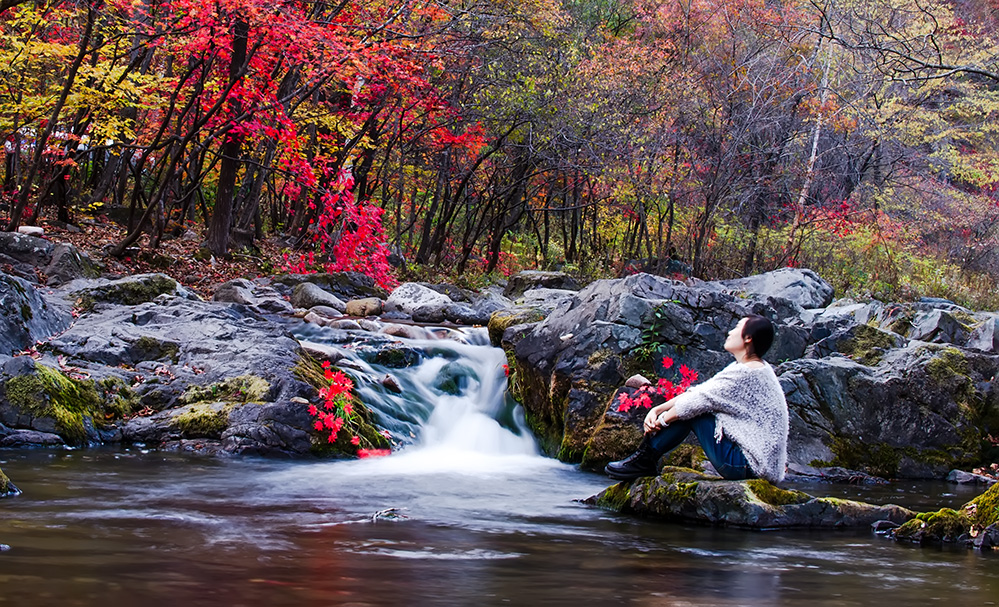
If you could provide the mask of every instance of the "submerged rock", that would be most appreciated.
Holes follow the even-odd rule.
[[[588,499],[587,503],[623,513],[678,522],[690,522],[761,529],[778,528],[839,527],[867,526],[881,520],[903,523],[915,517],[917,513],[895,505],[878,506],[839,498],[815,497],[799,491],[781,489],[764,480],[727,481],[684,468],[666,467],[659,476],[642,478],[632,482],[615,485]]]

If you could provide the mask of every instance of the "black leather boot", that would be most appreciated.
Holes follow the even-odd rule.
[[[636,452],[625,459],[607,464],[605,468],[605,474],[616,480],[631,480],[641,477],[658,475],[657,464],[661,454],[654,450],[646,437],[641,442]]]

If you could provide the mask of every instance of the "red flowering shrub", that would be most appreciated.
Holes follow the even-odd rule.
[[[352,397],[353,381],[340,370],[333,371],[329,362],[325,361],[322,364],[325,378],[330,384],[318,391],[323,400],[322,408],[309,404],[309,412],[315,419],[314,426],[315,430],[327,436],[328,444],[336,443],[340,432],[344,430],[352,434],[349,443],[356,447],[360,447],[362,442],[368,442],[357,431],[362,420],[353,405]],[[390,454],[389,449],[361,448],[357,450],[358,457],[363,458]]]
[[[631,395],[624,393],[619,394],[617,400],[619,412],[626,412],[634,407],[648,408],[652,407],[652,400],[653,394],[662,397],[664,401],[668,401],[687,390],[693,382],[697,380],[698,373],[685,365],[680,365],[679,372],[681,380],[677,383],[661,377],[656,384],[644,386],[638,389]],[[662,364],[664,369],[672,368],[674,361],[669,357],[663,357]]]

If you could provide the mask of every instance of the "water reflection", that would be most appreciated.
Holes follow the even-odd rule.
[[[0,463],[22,486],[25,495],[0,502],[0,542],[12,547],[0,555],[0,605],[110,605],[156,607],[163,605],[505,605],[509,604],[752,605],[865,605],[890,600],[903,604],[955,599],[960,604],[988,604],[999,596],[999,560],[990,554],[895,545],[864,530],[760,532],[657,524],[591,509],[573,501],[605,486],[606,480],[548,460],[480,459],[474,473],[460,467],[432,467],[419,456],[368,462],[281,462],[239,459],[227,460],[138,452],[11,452]],[[830,493],[868,491],[867,497],[904,503],[953,486],[912,484],[909,491],[828,487]],[[371,514],[394,507],[406,518],[372,520]]]

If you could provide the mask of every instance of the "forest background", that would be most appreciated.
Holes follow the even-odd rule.
[[[0,227],[45,224],[55,229],[76,223],[102,235],[107,260],[156,259],[156,251],[195,236],[201,253],[183,262],[213,268],[229,260],[248,260],[259,272],[361,270],[385,286],[413,277],[475,285],[522,268],[562,269],[585,279],[640,271],[717,280],[790,266],[811,267],[833,283],[839,295],[895,300],[938,295],[978,308],[999,309],[997,227],[999,72],[996,38],[999,4],[995,0],[921,1],[904,0],[346,0],[319,2],[259,0],[0,0],[0,135],[4,142]]]

